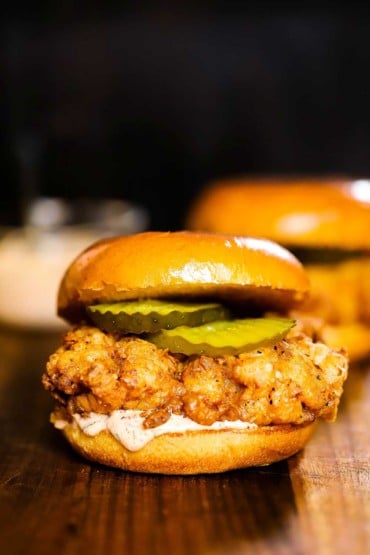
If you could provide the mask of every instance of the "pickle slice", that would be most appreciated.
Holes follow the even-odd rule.
[[[227,308],[217,303],[185,303],[169,302],[156,299],[145,299],[147,300],[129,301],[107,304],[98,304],[87,307],[88,314],[98,328],[108,332],[130,333],[139,334],[147,332],[153,333],[163,329],[169,330],[179,326],[198,326],[219,319],[225,320],[230,316]]]
[[[295,320],[282,318],[258,318],[256,319],[241,319],[226,321],[219,320],[193,328],[182,326],[172,330],[162,330],[158,333],[147,336],[148,340],[154,343],[157,347],[165,348],[174,353],[181,353],[187,355],[207,355],[212,356],[235,355],[252,350],[264,345],[273,343],[283,338],[295,324]]]

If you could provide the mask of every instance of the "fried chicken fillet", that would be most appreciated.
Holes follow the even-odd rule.
[[[136,409],[146,413],[144,427],[154,427],[163,423],[174,413],[186,416],[202,425],[210,425],[219,420],[241,420],[263,426],[278,424],[300,424],[313,421],[319,417],[331,421],[335,420],[346,372],[346,359],[343,353],[333,351],[323,344],[313,342],[310,337],[302,333],[285,338],[277,343],[235,356],[214,357],[174,355],[136,336],[120,337],[105,333],[95,327],[84,326],[66,333],[62,346],[50,357],[42,382],[63,408],[64,418],[70,419],[76,413],[86,414],[93,412],[106,414],[115,410]]]

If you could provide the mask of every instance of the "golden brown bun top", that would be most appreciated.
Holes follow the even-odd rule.
[[[214,181],[207,186],[195,200],[189,211],[186,225],[189,229],[251,235],[258,237],[266,237],[286,246],[327,247],[353,249],[370,249],[370,181],[365,180],[333,179],[301,179],[279,178],[241,179]]]
[[[308,289],[308,278],[301,264],[290,252],[272,241],[230,235],[179,231],[168,232],[148,231],[141,233],[107,239],[94,244],[85,250],[71,263],[61,282],[58,295],[58,314],[70,322],[77,322],[84,317],[84,306],[88,304],[143,298],[176,297],[206,297],[239,303],[250,302],[269,308],[287,308],[302,300]]]

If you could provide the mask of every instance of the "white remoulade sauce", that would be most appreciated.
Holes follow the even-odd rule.
[[[255,429],[259,426],[253,423],[244,422],[240,420],[230,421],[219,421],[215,422],[211,425],[201,425],[187,417],[173,414],[165,423],[154,428],[144,428],[143,423],[145,419],[142,415],[142,411],[136,410],[117,410],[107,415],[95,413],[91,413],[86,418],[78,414],[73,415],[75,424],[87,435],[93,437],[102,431],[107,430],[127,449],[131,451],[136,451],[140,449],[153,439],[158,436],[169,433],[178,433],[190,431],[205,430],[236,430]],[[63,429],[68,423],[63,420],[57,420],[53,425],[59,429]]]

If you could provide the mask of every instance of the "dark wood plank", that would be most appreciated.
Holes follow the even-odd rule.
[[[191,555],[228,554],[338,554],[350,551],[352,555],[365,553],[369,544],[370,500],[369,434],[370,410],[370,368],[351,369],[338,420],[332,424],[321,423],[312,441],[301,454],[269,467],[241,470],[218,475],[186,477],[131,474],[87,463],[74,453],[48,422],[52,402],[40,383],[41,373],[48,355],[58,343],[60,337],[52,335],[12,333],[2,331],[0,335],[0,420],[1,432],[0,457],[0,552],[10,554],[72,555],[84,552],[113,555],[122,553]]]
[[[331,424],[325,423],[320,424],[313,441],[305,448],[304,453],[290,460],[289,465],[300,518],[301,534],[311,552],[332,553],[333,546],[337,546],[341,553],[368,553],[370,545],[370,411],[370,371],[364,367],[353,367],[349,374],[337,421]]]

